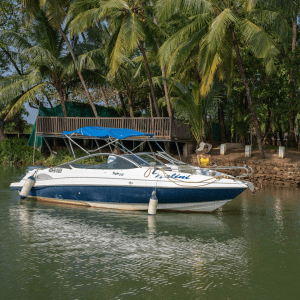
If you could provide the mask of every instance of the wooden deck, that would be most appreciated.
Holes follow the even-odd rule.
[[[144,117],[132,118],[127,118],[123,117],[117,118],[94,118],[72,117],[37,117],[37,136],[50,136],[57,137],[62,136],[62,131],[72,131],[82,127],[91,126],[95,126],[117,128],[123,128],[134,129],[141,132],[154,134],[154,138],[159,140],[174,141],[185,141],[187,142],[191,140],[191,134],[187,125],[180,121],[168,117],[142,118]]]

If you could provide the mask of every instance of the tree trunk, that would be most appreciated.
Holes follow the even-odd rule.
[[[218,110],[218,114],[220,126],[221,140],[221,142],[222,144],[226,142],[226,132],[225,128],[224,113],[224,107],[223,102],[224,104],[224,99],[223,97],[219,103]]]
[[[163,79],[163,83],[165,96],[167,105],[168,115],[169,117],[173,118],[173,114],[171,105],[170,101],[169,92],[166,80],[165,81],[166,75],[165,69],[163,65],[161,65],[161,71]],[[153,19],[154,23],[158,25],[159,23],[154,13]],[[150,0],[150,5],[153,6],[153,2],[151,1]],[[158,42],[157,43],[158,50],[160,47],[160,46]]]
[[[268,106],[267,111],[268,115],[267,116],[266,123],[265,132],[263,140],[263,144],[266,145],[268,141],[270,143],[271,128],[271,111],[269,107]]]
[[[152,100],[150,95],[148,95],[149,100],[150,110],[151,118],[155,117],[153,115],[153,113]]]
[[[68,116],[65,104],[65,99],[63,91],[61,88],[57,88],[58,94],[59,92],[60,100],[61,104],[64,117],[68,117]]]
[[[151,95],[155,109],[157,117],[160,117],[160,114],[158,106],[156,99],[154,88],[151,75],[150,69],[147,58],[142,42],[140,41],[139,43],[140,49],[142,53],[144,60],[147,73],[147,75],[149,82],[150,87]]]
[[[100,89],[101,93],[106,105],[106,107],[110,107],[109,106],[108,100],[105,94],[104,90],[102,86],[100,86]]]
[[[214,140],[213,133],[213,126],[212,119],[210,116],[209,120],[209,124],[207,121],[207,118],[205,118],[205,127],[207,128],[207,132],[208,142],[212,143],[210,144],[214,144],[217,142]],[[206,142],[206,136],[204,141]]]
[[[122,109],[125,117],[129,117],[128,116],[126,109],[126,108],[123,97],[121,92],[118,92],[119,100],[120,100]]]
[[[167,106],[168,113],[169,117],[173,117],[173,114],[170,100],[168,88],[166,80],[164,79],[166,76],[165,69],[162,65],[161,68],[161,70],[163,78],[163,82],[164,90]]]
[[[72,48],[70,43],[67,37],[63,31],[61,25],[59,25],[59,30],[65,41],[68,47],[69,51],[71,55],[75,66],[80,79],[85,91],[85,93],[91,106],[95,116],[97,118],[99,117],[95,106],[92,99],[81,72],[78,67],[76,63],[76,59]]]
[[[63,101],[62,99],[61,103],[64,116],[64,117],[68,117],[66,108],[65,103],[64,99]]]
[[[290,111],[289,122],[289,132],[287,137],[286,146],[289,147],[295,147],[296,145],[296,141],[294,127],[295,119],[295,115],[293,110]]]
[[[248,104],[252,117],[252,119],[254,124],[257,137],[259,152],[262,158],[265,158],[264,152],[262,144],[261,133],[260,128],[256,114],[253,105],[248,82],[245,72],[242,59],[240,54],[238,45],[234,30],[233,25],[230,25],[230,29],[235,50],[238,62],[240,73],[242,77],[246,93]]]
[[[131,92],[128,96],[128,101],[130,116],[132,118],[134,118],[134,114],[133,103],[132,95]]]
[[[274,141],[273,145],[276,146],[277,146],[277,131],[275,128],[274,132],[274,136],[273,134],[274,140]]]
[[[279,128],[278,134],[279,132],[280,145],[283,146],[284,146],[284,142],[282,130],[281,125]]]
[[[0,127],[0,141],[3,140],[5,140],[6,139],[3,131],[3,127]]]
[[[294,93],[290,93],[290,107],[289,126],[289,133],[287,139],[287,146],[290,147],[295,147],[296,145],[296,141],[294,128],[295,114],[294,109],[295,101],[295,97]],[[294,87],[295,85],[295,80],[293,74],[294,70],[293,66],[293,62],[295,58],[295,51],[297,39],[297,12],[294,17],[292,27],[293,31],[292,42],[292,51],[291,64],[292,66],[290,72],[290,79],[293,84]]]

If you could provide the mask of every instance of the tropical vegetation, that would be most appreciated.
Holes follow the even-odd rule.
[[[297,21],[300,11],[300,0],[226,0],[23,0],[3,0],[0,5],[0,139],[3,125],[12,122],[25,103],[37,108],[41,105],[51,106],[61,104],[66,117],[65,101],[88,102],[97,118],[96,104],[117,108],[121,116],[166,116],[179,119],[188,124],[197,144],[203,140],[222,143],[236,141],[247,143],[255,137],[261,156],[264,156],[263,145],[277,144],[277,140],[290,147],[300,147],[299,80],[299,25]],[[285,132],[288,138],[284,142]],[[216,135],[216,127],[220,135]]]

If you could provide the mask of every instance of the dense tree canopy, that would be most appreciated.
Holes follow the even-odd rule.
[[[299,70],[298,21],[300,1],[262,0],[113,0],[44,0],[0,1],[0,120],[7,121],[27,102],[36,107],[38,103],[63,104],[67,101],[86,101],[93,107],[95,103],[117,107],[122,116],[168,116],[180,119],[189,124],[197,144],[205,138],[213,142],[240,141],[247,144],[253,136],[263,157],[263,144],[277,144],[277,136],[284,144],[283,135],[288,132],[287,145],[293,147],[300,143],[299,134]],[[215,137],[213,133],[215,124],[220,127],[220,138]]]

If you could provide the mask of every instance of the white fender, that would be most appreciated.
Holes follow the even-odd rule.
[[[156,193],[157,192],[153,191],[149,201],[148,212],[149,215],[155,215],[157,211],[158,200],[156,194]]]
[[[28,177],[20,193],[20,195],[19,193],[21,199],[25,199],[28,195],[30,192],[32,188],[35,183],[35,181],[34,177],[30,176],[31,177]]]

